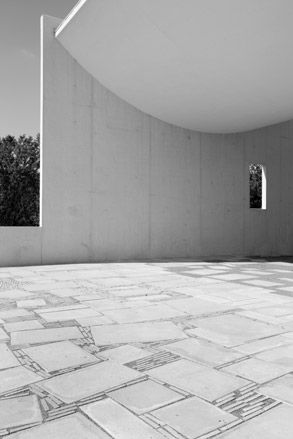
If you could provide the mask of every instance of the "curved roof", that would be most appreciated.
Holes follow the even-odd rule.
[[[77,61],[102,84],[123,99],[143,111],[164,121],[186,128],[208,132],[234,132],[248,130],[284,121],[293,118],[293,25],[293,0],[81,0],[57,30],[56,37]]]

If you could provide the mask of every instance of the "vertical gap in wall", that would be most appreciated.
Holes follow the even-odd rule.
[[[200,131],[199,136],[199,169],[200,175],[199,182],[200,180],[199,194],[199,198],[200,202],[199,203],[199,244],[200,248],[199,249],[199,253],[202,257],[203,256],[202,239],[202,137],[203,135]]]
[[[245,246],[246,238],[246,213],[247,193],[249,197],[249,193],[247,187],[247,170],[246,149],[245,134],[242,140],[243,158],[242,167],[243,177],[242,198],[242,215],[243,219],[242,234],[242,255],[246,257],[246,244]]]
[[[93,153],[94,144],[93,146],[94,140],[94,125],[93,121],[94,117],[94,80],[95,79],[91,78],[91,82],[90,93],[91,93],[90,100],[90,154],[90,201],[89,199],[90,207],[89,230],[89,256],[90,262],[94,262],[94,258],[93,237],[93,190],[94,182],[93,184],[94,170],[94,160]]]
[[[40,22],[40,31],[41,35],[40,42],[40,166],[39,189],[39,227],[43,228],[43,128],[44,114],[43,116],[44,108],[44,103],[43,105],[44,99],[44,68],[43,63],[44,65],[44,18],[42,15]],[[43,240],[42,233],[41,231],[40,244],[40,252],[41,252],[40,256],[41,264],[43,263]]]
[[[278,225],[279,223],[278,232],[279,236],[278,237],[278,252],[281,256],[282,252],[282,242],[286,242],[286,240],[283,240],[282,237],[283,226],[282,222],[283,218],[283,190],[281,189],[279,192],[279,199],[278,220]],[[279,188],[284,188],[283,181],[283,171],[282,173],[283,167],[282,165],[283,161],[283,148],[284,142],[282,139],[282,132],[280,132],[279,140],[280,144],[279,145],[279,149],[280,153],[279,154]]]
[[[152,199],[151,192],[152,188],[151,183],[152,155],[152,120],[150,116],[146,116],[147,118],[149,129],[148,128],[149,136],[149,145],[148,176],[148,257],[150,260],[152,255],[151,240],[151,223],[152,217],[151,213],[152,209]]]

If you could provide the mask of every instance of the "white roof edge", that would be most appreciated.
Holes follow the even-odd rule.
[[[55,32],[55,36],[58,37],[58,36],[72,19],[78,12],[83,6],[87,1],[88,0],[79,0],[77,3],[57,28]]]

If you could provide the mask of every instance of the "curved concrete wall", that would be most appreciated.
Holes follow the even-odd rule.
[[[54,37],[54,30],[61,21],[50,17],[45,17],[43,23],[42,137],[43,155],[43,223],[41,228],[1,228],[0,235],[0,264],[8,265],[144,259],[153,258],[195,258],[208,256],[283,255],[293,254],[293,182],[291,169],[293,160],[293,121],[242,134],[220,135],[198,133],[169,125],[144,114],[121,100],[98,83],[75,61]],[[268,195],[266,211],[249,209],[248,164],[255,162],[265,164],[267,169]]]

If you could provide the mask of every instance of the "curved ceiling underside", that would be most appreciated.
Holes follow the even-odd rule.
[[[166,122],[190,129],[213,133],[244,131],[284,121],[293,118],[293,53],[292,49],[293,35],[293,0],[81,0],[57,30],[56,36],[75,59],[104,86],[135,107]]]

